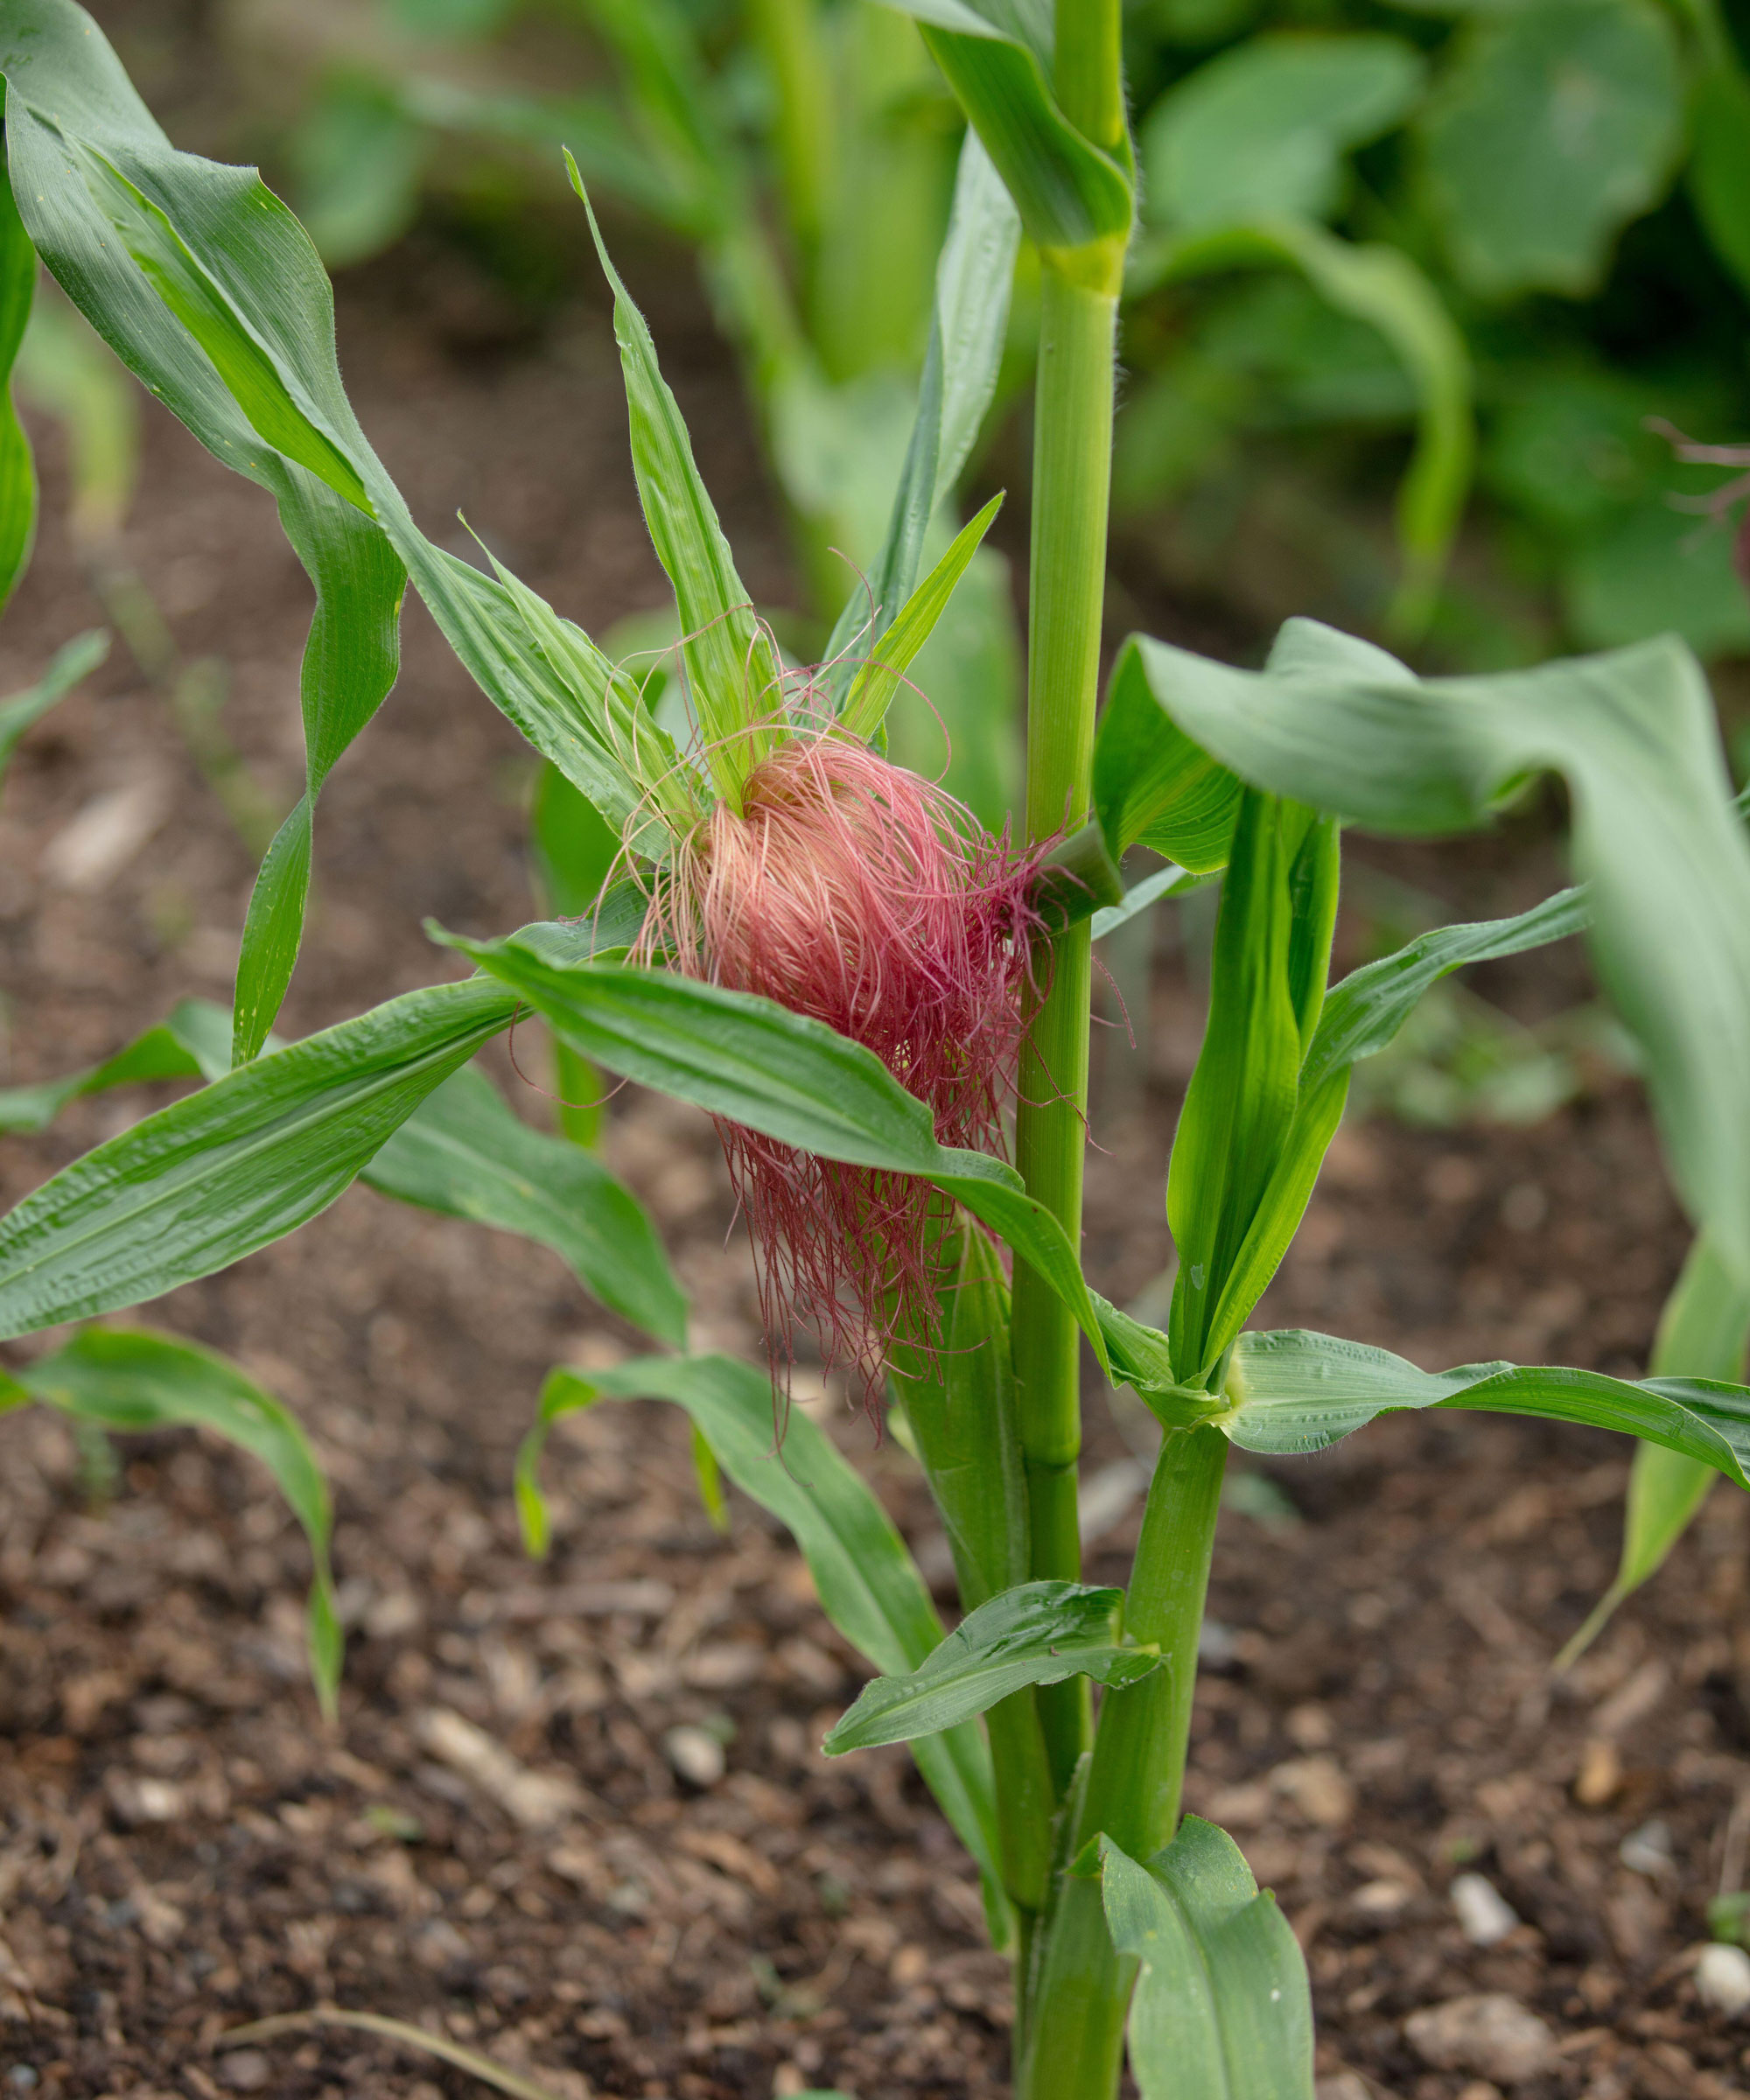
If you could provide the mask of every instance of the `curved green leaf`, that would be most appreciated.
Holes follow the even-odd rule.
[[[915,1668],[942,1640],[941,1622],[909,1552],[872,1493],[815,1423],[799,1409],[782,1416],[770,1379],[735,1359],[716,1354],[639,1360],[586,1374],[556,1368],[543,1385],[538,1418],[518,1454],[516,1478],[519,1508],[529,1550],[544,1554],[549,1533],[536,1476],[542,1446],[553,1421],[604,1397],[668,1399],[683,1407],[732,1480],[789,1530],[802,1552],[830,1620],[877,1669],[894,1673]],[[980,1866],[998,1943],[1005,1936],[989,1751],[975,1722],[914,1745],[914,1755],[944,1813]]]
[[[38,492],[32,450],[13,402],[11,375],[30,315],[37,273],[35,253],[18,212],[4,168],[0,168],[0,606],[4,606],[28,563],[36,521]]]
[[[938,1145],[927,1107],[900,1086],[873,1054],[819,1023],[766,1000],[664,972],[569,958],[577,945],[560,930],[533,928],[496,942],[472,942],[432,928],[434,937],[467,955],[542,1014],[581,1054],[614,1072],[806,1151],[849,1164],[916,1175],[949,1193],[1009,1242],[1057,1292],[1078,1319],[1103,1362],[1103,1338],[1073,1249],[1055,1217],[1026,1194],[1015,1171],[989,1155]]]
[[[1750,298],[1750,80],[1724,56],[1698,83],[1691,103],[1692,149],[1686,181],[1698,214],[1715,253],[1732,272],[1746,298]]]
[[[958,534],[942,557],[876,642],[851,682],[841,717],[847,732],[866,740],[876,734],[904,674],[933,631],[1000,508],[1003,499],[999,493]]]
[[[230,1015],[210,1001],[184,1000],[162,1021],[99,1065],[57,1080],[0,1091],[0,1132],[37,1131],[46,1128],[72,1100],[128,1084],[185,1078],[216,1079],[230,1068]]]
[[[1144,781],[1170,762],[1182,778],[1200,753],[1249,780],[1385,833],[1421,836],[1474,828],[1536,773],[1558,771],[1571,790],[1574,871],[1589,885],[1592,956],[1606,990],[1645,1052],[1652,1099],[1680,1191],[1733,1270],[1750,1278],[1750,851],[1732,799],[1707,685],[1690,652],[1670,638],[1599,656],[1488,677],[1418,681],[1376,652],[1364,658],[1316,640],[1317,623],[1291,621],[1265,672],[1240,671],[1149,640],[1127,642],[1114,675],[1112,708],[1123,704],[1124,752],[1110,751],[1096,780],[1113,783],[1099,809],[1115,848],[1151,803],[1132,804],[1115,771],[1124,752]],[[1157,755],[1146,746],[1143,701],[1151,694],[1167,719]]]
[[[1083,1674],[1105,1685],[1125,1686],[1137,1683],[1159,1665],[1158,1650],[1124,1646],[1114,1638],[1124,1592],[1056,1580],[1036,1580],[1005,1590],[974,1608],[913,1672],[872,1679],[822,1741],[824,1754],[837,1755],[881,1744],[916,1740],[974,1718],[1018,1690]]]
[[[1270,1894],[1260,1894],[1242,1854],[1224,1831],[1188,1815],[1173,1841],[1144,1866],[1132,1860],[1107,1837],[1098,1840],[1102,1894],[1114,1946],[1139,1963],[1126,2031],[1130,2067],[1142,2100],[1313,2100],[1312,2018],[1306,1966],[1295,1936]]]
[[[1432,1375],[1384,1350],[1304,1330],[1243,1334],[1236,1344],[1226,1385],[1231,1410],[1220,1424],[1242,1448],[1262,1452],[1303,1452],[1323,1449],[1388,1410],[1438,1406],[1520,1414],[1612,1430],[1646,1439],[1726,1474],[1741,1488],[1750,1488],[1750,1389],[1708,1379],[1659,1378],[1631,1382],[1583,1370],[1489,1362]]]
[[[267,1466],[309,1539],[314,1566],[308,1622],[312,1670],[325,1712],[333,1714],[344,1638],[334,1610],[329,1556],[332,1515],[328,1488],[302,1428],[285,1407],[227,1360],[192,1342],[150,1332],[92,1326],[52,1353],[16,1368],[13,1378],[34,1397],[116,1433],[134,1433],[173,1425],[195,1425],[213,1431]]]
[[[25,691],[0,703],[0,784],[16,748],[28,729],[108,657],[108,634],[94,630],[80,634],[58,650],[38,682]]]
[[[644,1208],[594,1156],[571,1143],[533,1130],[516,1116],[484,1074],[466,1068],[443,1082],[390,1137],[360,1175],[379,1192],[416,1205],[519,1234],[553,1249],[601,1303],[660,1341],[684,1348],[688,1306]]]
[[[883,0],[914,18],[1016,204],[1027,234],[1043,248],[1076,249],[1097,242],[1112,243],[1120,255],[1130,231],[1132,208],[1131,185],[1124,167],[1087,139],[1060,110],[1050,88],[1051,37],[1048,12],[1024,0]]]
[[[0,1219],[0,1334],[8,1336],[137,1303],[226,1265],[287,1234],[332,1202],[420,1102],[514,1018],[515,999],[488,980],[479,979],[408,993],[340,1026],[268,1054],[147,1118],[71,1164]]]

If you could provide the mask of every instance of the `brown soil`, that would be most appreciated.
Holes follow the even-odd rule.
[[[899,1751],[825,1764],[814,1746],[864,1674],[821,1617],[793,1550],[740,1499],[725,1543],[699,1513],[680,1418],[655,1406],[597,1410],[554,1440],[555,1554],[538,1568],[520,1556],[508,1489],[512,1455],[544,1369],[632,1347],[545,1252],[355,1192],[292,1240],[151,1307],[150,1318],[229,1350],[299,1410],[336,1484],[342,1602],[352,1634],[339,1727],[318,1723],[301,1656],[302,1539],[256,1469],[191,1434],[132,1439],[101,1508],[64,1427],[38,1412],[8,1419],[0,1502],[0,2076],[7,2096],[430,2095],[480,2090],[461,2076],[358,2035],[331,2033],[215,2054],[225,2028],[326,2000],[416,2020],[539,2074],[555,2092],[736,2100],[836,2084],[865,2100],[998,2095],[1007,2082],[1006,1967],[984,1949],[973,1880]],[[1737,2092],[1745,2038],[1699,2007],[1688,1971],[1750,1751],[1743,1506],[1722,1491],[1664,1576],[1564,1682],[1548,1662],[1611,1571],[1628,1450],[1618,1438],[1449,1415],[1389,1421],[1320,1459],[1263,1466],[1222,1526],[1190,1802],[1236,1830],[1310,1950],[1325,2072],[1349,2066],[1404,2100],[1490,2100],[1494,2087],[1423,2068],[1403,2038],[1406,2014],[1468,1991],[1509,1992],[1550,2021],[1561,2054],[1526,2100]],[[1618,1084],[1531,1132],[1346,1131],[1264,1320],[1348,1332],[1436,1365],[1497,1355],[1637,1370],[1684,1239],[1636,1096]],[[151,697],[119,659],[28,739],[0,803],[0,925],[11,1084],[66,1070],[113,1047],[188,991],[224,997],[251,867]],[[661,594],[633,502],[611,338],[598,306],[570,308],[535,344],[494,347],[494,294],[455,259],[373,269],[342,299],[342,345],[361,416],[426,521],[466,510],[524,575],[592,628]],[[318,828],[321,897],[285,1026],[300,1032],[448,971],[419,920],[496,931],[528,915],[521,844],[528,760],[411,609],[403,682],[327,789]],[[188,649],[230,662],[232,732],[288,801],[297,773],[296,669],[306,595],[266,503],[157,419],[130,551]],[[706,1345],[755,1348],[747,1260],[701,1119],[629,1094],[615,1101],[607,1150],[668,1233]],[[1095,1281],[1120,1300],[1143,1291],[1167,1258],[1159,1198],[1167,1135],[1197,1040],[1198,1001],[1170,963],[1158,989],[1145,1114],[1096,1133],[1088,1249]],[[661,338],[752,587],[782,598],[782,546],[736,393],[682,283]],[[52,432],[45,543],[0,641],[0,690],[16,690],[94,610],[60,531]],[[53,886],[44,850],[93,798],[148,778],[163,783],[163,829],[95,894]],[[1516,837],[1466,856],[1390,856],[1393,869],[1484,910],[1546,881],[1546,850]],[[133,1095],[80,1104],[51,1136],[5,1147],[6,1201],[145,1106]],[[833,1418],[927,1560],[940,1563],[926,1499],[903,1457],[842,1411]],[[1461,1938],[1446,1892],[1461,1864],[1488,1874],[1524,1923],[1487,1953]],[[662,1739],[690,1723],[727,1741],[725,1775],[702,1788],[676,1775]],[[1578,966],[1532,959],[1497,981],[1530,1004],[1572,996]],[[1670,1830],[1670,1866],[1636,1872],[1618,1847],[1653,1818]],[[1134,1503],[1098,1539],[1091,1572],[1123,1579]],[[1119,1424],[1095,1403],[1089,1471],[1124,1460]],[[476,1729],[516,1763],[481,1760]]]

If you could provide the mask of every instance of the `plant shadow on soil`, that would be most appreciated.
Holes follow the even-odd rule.
[[[348,1659],[338,1728],[322,1729],[304,1674],[302,1540],[256,1470],[188,1434],[128,1440],[108,1507],[91,1507],[72,1439],[40,1413],[0,1424],[0,2066],[9,2096],[462,2094],[470,2081],[361,2037],[332,2034],[216,2056],[222,2028],[325,1999],[426,2022],[542,2076],[557,2092],[732,2100],[835,2083],[866,2100],[997,2096],[1007,2082],[1006,1967],[984,1949],[973,1879],[899,1750],[825,1764],[814,1746],[861,1680],[787,1543],[740,1497],[725,1542],[699,1512],[681,1419],[654,1406],[592,1411],[553,1440],[556,1552],[542,1568],[521,1558],[509,1494],[511,1457],[545,1368],[632,1347],[546,1252],[354,1192],[291,1240],[150,1308],[150,1318],[235,1354],[303,1416],[334,1480]],[[1407,2013],[1466,1992],[1505,1992],[1536,2009],[1563,2040],[1528,2100],[1736,2092],[1746,2037],[1700,2007],[1688,1973],[1730,1812],[1750,1773],[1744,1508],[1722,1489],[1667,1572],[1564,1684],[1548,1662],[1611,1572],[1628,1452],[1617,1438],[1446,1415],[1388,1422],[1320,1459],[1282,1464],[1222,1522],[1188,1798],[1234,1829],[1310,1950],[1325,2073],[1352,2068],[1385,2095],[1487,2099],[1466,2069],[1429,2070],[1404,2040]],[[1617,1082],[1530,1131],[1346,1130],[1263,1320],[1350,1333],[1433,1364],[1502,1355],[1637,1372],[1684,1240],[1634,1088]],[[25,743],[0,803],[0,936],[12,1084],[105,1054],[188,992],[223,998],[252,870],[150,697],[118,656]],[[636,510],[606,313],[585,304],[514,352],[486,343],[491,298],[456,260],[414,255],[343,288],[341,339],[360,416],[427,522],[458,508],[536,584],[592,628],[661,597]],[[528,760],[411,608],[402,685],[332,781],[318,816],[318,902],[285,1026],[298,1033],[449,970],[418,931],[424,913],[485,933],[529,915],[522,837]],[[269,506],[154,412],[130,556],[161,597],[184,648],[230,663],[232,732],[289,802],[298,774],[296,667],[308,601]],[[607,1152],[668,1234],[706,1346],[758,1349],[748,1262],[704,1121],[629,1089],[614,1101]],[[1122,1301],[1162,1269],[1165,1150],[1197,1037],[1198,1002],[1172,967],[1161,973],[1143,1112],[1096,1135],[1088,1245],[1095,1281]],[[783,598],[783,545],[732,381],[689,294],[676,294],[662,345],[752,589]],[[0,690],[16,690],[94,610],[63,536],[57,444],[46,430],[46,523],[35,568],[0,638]],[[1472,914],[1513,908],[1554,882],[1553,856],[1535,822],[1460,854],[1361,850]],[[156,833],[93,886],[55,886],[45,850],[95,796],[150,782]],[[6,1202],[143,1108],[137,1094],[80,1104],[51,1135],[5,1145]],[[832,1418],[932,1565],[928,1502],[902,1455],[842,1410]],[[1488,1874],[1523,1923],[1488,1951],[1464,1941],[1446,1891],[1461,1866]],[[1530,1010],[1581,992],[1579,963],[1527,957],[1494,981]],[[1110,1500],[1089,1572],[1122,1580],[1138,1513]],[[1658,1821],[1670,1863],[1625,1866],[1621,1840]],[[1127,1449],[1096,1402],[1089,1469],[1121,1463]],[[536,1122],[550,1113],[498,1050],[494,1069]],[[531,1029],[517,1059],[536,1078],[545,1054]]]

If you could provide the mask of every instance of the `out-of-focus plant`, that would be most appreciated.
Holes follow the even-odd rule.
[[[66,1092],[193,1069],[208,1083],[71,1163],[0,1220],[0,1335],[91,1320],[222,1268],[310,1221],[354,1180],[542,1240],[662,1352],[601,1370],[554,1369],[515,1474],[528,1540],[546,1546],[539,1454],[554,1420],[612,1398],[663,1397],[686,1410],[708,1458],[794,1532],[831,1620],[879,1672],[830,1734],[829,1754],[902,1740],[981,1870],[993,1939],[1016,1950],[1016,2090],[1024,2100],[1113,2100],[1125,2055],[1143,2100],[1312,2100],[1311,1993],[1295,1938],[1229,1838],[1180,1810],[1203,1605],[1227,1452],[1316,1451],[1396,1408],[1475,1408],[1619,1429],[1750,1488],[1750,1391],[1700,1362],[1750,1270],[1750,858],[1702,672],[1677,639],[1493,676],[1425,680],[1375,646],[1296,619],[1252,672],[1135,634],[1119,647],[1099,710],[1118,301],[1137,205],[1116,0],[1061,0],[1055,17],[1004,0],[912,0],[928,46],[969,118],[913,430],[867,593],[851,592],[820,663],[790,664],[746,598],[647,326],[606,258],[640,494],[676,602],[672,667],[658,696],[495,561],[487,574],[426,538],[356,423],[338,377],[328,284],[297,220],[250,172],[176,151],[73,0],[0,0],[14,259],[40,259],[118,354],[220,458],[270,490],[318,592],[304,681],[309,791],[270,847],[246,920],[233,1015],[178,1013]],[[1364,1343],[1246,1326],[1298,1228],[1360,1061],[1385,1049],[1428,990],[1459,969],[1582,934],[1637,1054],[1698,1249],[1652,1378],[1483,1362],[1432,1374]],[[321,781],[394,682],[397,612],[409,580],[486,693],[581,794],[619,845],[587,920],[437,942],[475,967],[299,1042],[269,1035],[297,957]],[[1040,252],[1025,835],[998,836],[879,749],[881,725],[995,515],[994,500],[935,556],[928,533],[994,385],[1018,217]],[[1165,1199],[1180,1263],[1163,1327],[1125,1314],[1091,1291],[1079,1263],[1093,939],[1219,870],[1208,1028],[1174,1141]],[[647,1219],[587,1152],[524,1129],[469,1060],[529,1008],[595,1065],[713,1116],[752,1231],[768,1325],[766,1367],[687,1348],[685,1307]],[[1438,928],[1330,983],[1343,827],[1426,838],[1474,830],[1546,772],[1565,785],[1576,884],[1510,919]],[[946,1634],[907,1548],[853,1467],[776,1382],[800,1318],[878,1407],[891,1385],[949,1538],[964,1616]],[[1084,1585],[1077,1525],[1083,1349],[1163,1432],[1128,1586]],[[120,1410],[160,1390],[163,1341],[97,1326],[14,1374],[20,1391]],[[228,1432],[265,1450],[262,1402],[230,1390]],[[1134,847],[1168,863],[1127,890],[1118,871]],[[331,1691],[339,1656],[319,1611],[318,1666]]]

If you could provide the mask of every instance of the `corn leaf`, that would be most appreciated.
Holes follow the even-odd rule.
[[[1419,681],[1381,653],[1336,642],[1313,622],[1291,622],[1264,672],[1243,672],[1148,640],[1126,644],[1113,683],[1125,707],[1104,757],[1109,844],[1118,849],[1136,819],[1163,822],[1158,791],[1134,805],[1116,780],[1122,746],[1140,778],[1193,775],[1186,744],[1255,786],[1296,795],[1340,817],[1390,835],[1428,836],[1476,828],[1532,776],[1553,769],[1566,780],[1572,802],[1572,863],[1588,886],[1592,958],[1609,996],[1644,1051],[1652,1099],[1679,1190],[1733,1272],[1750,1280],[1750,851],[1734,808],[1706,683],[1690,652],[1670,637],[1612,653],[1495,676]],[[1166,718],[1158,762],[1143,731],[1144,692]]]
[[[108,635],[94,629],[76,637],[59,650],[35,686],[0,704],[0,784],[15,750],[28,729],[105,660],[108,648]]]
[[[689,433],[672,393],[662,377],[649,331],[611,262],[574,162],[568,162],[574,187],[585,205],[599,260],[614,293],[614,327],[626,383],[635,472],[650,537],[674,589],[682,627],[681,654],[711,769],[725,795],[738,803],[739,786],[754,763],[771,747],[772,730],[763,724],[781,704],[780,668],[774,648],[756,616],[694,460]]]
[[[1053,1214],[1026,1195],[1014,1170],[992,1157],[937,1144],[927,1106],[903,1088],[870,1050],[774,1003],[658,970],[569,959],[550,929],[534,927],[506,940],[476,943],[432,928],[433,937],[465,953],[536,1011],[581,1054],[617,1073],[807,1151],[850,1164],[918,1175],[951,1194],[1008,1242],[1060,1294],[1103,1361],[1104,1342],[1074,1250]]]
[[[535,1553],[545,1552],[549,1530],[536,1476],[542,1446],[554,1420],[605,1397],[667,1399],[682,1406],[735,1483],[788,1527],[802,1552],[830,1620],[878,1670],[898,1673],[920,1665],[942,1641],[942,1625],[909,1552],[874,1495],[821,1429],[799,1409],[780,1420],[778,1399],[766,1376],[726,1355],[645,1359],[584,1374],[562,1368],[550,1375],[542,1391],[538,1418],[518,1455],[517,1492],[526,1541]],[[994,1800],[989,1753],[975,1721],[913,1746],[917,1762],[944,1813],[979,1866],[995,1928],[1005,1917],[998,1860]]]
[[[914,1671],[872,1680],[822,1742],[824,1754],[837,1755],[881,1744],[919,1740],[974,1718],[1017,1691],[1084,1674],[1099,1684],[1122,1687],[1139,1682],[1159,1665],[1158,1650],[1124,1646],[1114,1638],[1124,1592],[1056,1580],[1035,1580],[1004,1591],[973,1609]]]
[[[853,680],[842,712],[846,731],[866,740],[875,734],[908,666],[930,636],[1001,506],[1002,495],[991,499],[962,529],[877,642]]]
[[[1588,1647],[1622,1601],[1656,1572],[1701,1506],[1717,1477],[1715,1468],[1704,1460],[1657,1444],[1642,1442],[1635,1452],[1628,1494],[1624,1536],[1618,1572],[1605,1595],[1563,1651],[1558,1666],[1566,1668]],[[1696,1377],[1736,1383],[1742,1381],[1750,1336],[1750,1289],[1719,1260],[1704,1235],[1698,1237],[1662,1312],[1650,1368],[1655,1377]]]
[[[1052,52],[1049,10],[1026,0],[884,0],[917,21],[924,38],[1013,199],[1027,234],[1044,248],[1082,248],[1096,242],[1114,242],[1120,251],[1129,234],[1133,206],[1128,169],[1082,136],[1059,108],[1049,83]]]
[[[0,1335],[9,1336],[140,1302],[232,1263],[300,1226],[336,1198],[424,1098],[514,1017],[515,1000],[488,981],[475,980],[415,991],[282,1050],[271,1052],[149,1117],[71,1164],[0,1219]]]
[[[520,1234],[553,1249],[601,1303],[658,1340],[681,1349],[686,1341],[686,1303],[653,1227],[640,1205],[595,1157],[573,1144],[534,1131],[515,1115],[484,1074],[466,1068],[443,1082],[378,1151],[360,1176],[371,1187],[410,1203]]]
[[[1192,2093],[1202,2100],[1313,2100],[1312,2016],[1306,1964],[1294,1935],[1270,1894],[1260,1893],[1239,1847],[1214,1825],[1187,1815],[1173,1841],[1144,1866],[1134,1861],[1103,1835],[1098,1842],[1102,1896],[1114,1947],[1139,1964],[1126,2029],[1130,2063],[1141,2100],[1175,2100]]]
[[[0,1091],[0,1132],[35,1132],[46,1128],[72,1100],[123,1085],[186,1078],[214,1079],[230,1068],[230,1015],[210,1001],[180,1001],[164,1019],[102,1063],[63,1078]]]
[[[1630,1382],[1578,1369],[1482,1363],[1432,1375],[1384,1350],[1306,1331],[1286,1330],[1243,1334],[1235,1346],[1226,1387],[1232,1410],[1221,1424],[1237,1446],[1263,1453],[1305,1452],[1325,1448],[1388,1410],[1438,1406],[1526,1415],[1616,1431],[1648,1440],[1723,1474],[1750,1489],[1750,1389],[1718,1380],[1668,1377]]]
[[[332,1515],[328,1489],[313,1452],[296,1418],[233,1363],[197,1344],[150,1332],[92,1326],[52,1353],[16,1368],[11,1376],[32,1396],[114,1433],[136,1433],[170,1426],[195,1425],[213,1431],[267,1466],[308,1537],[315,1569],[307,1611],[312,1671],[325,1712],[333,1714],[344,1640],[334,1608],[329,1554]]]
[[[5,604],[28,563],[36,520],[38,490],[30,443],[18,419],[12,396],[11,375],[29,318],[37,274],[35,256],[4,170],[0,168],[0,607]]]

